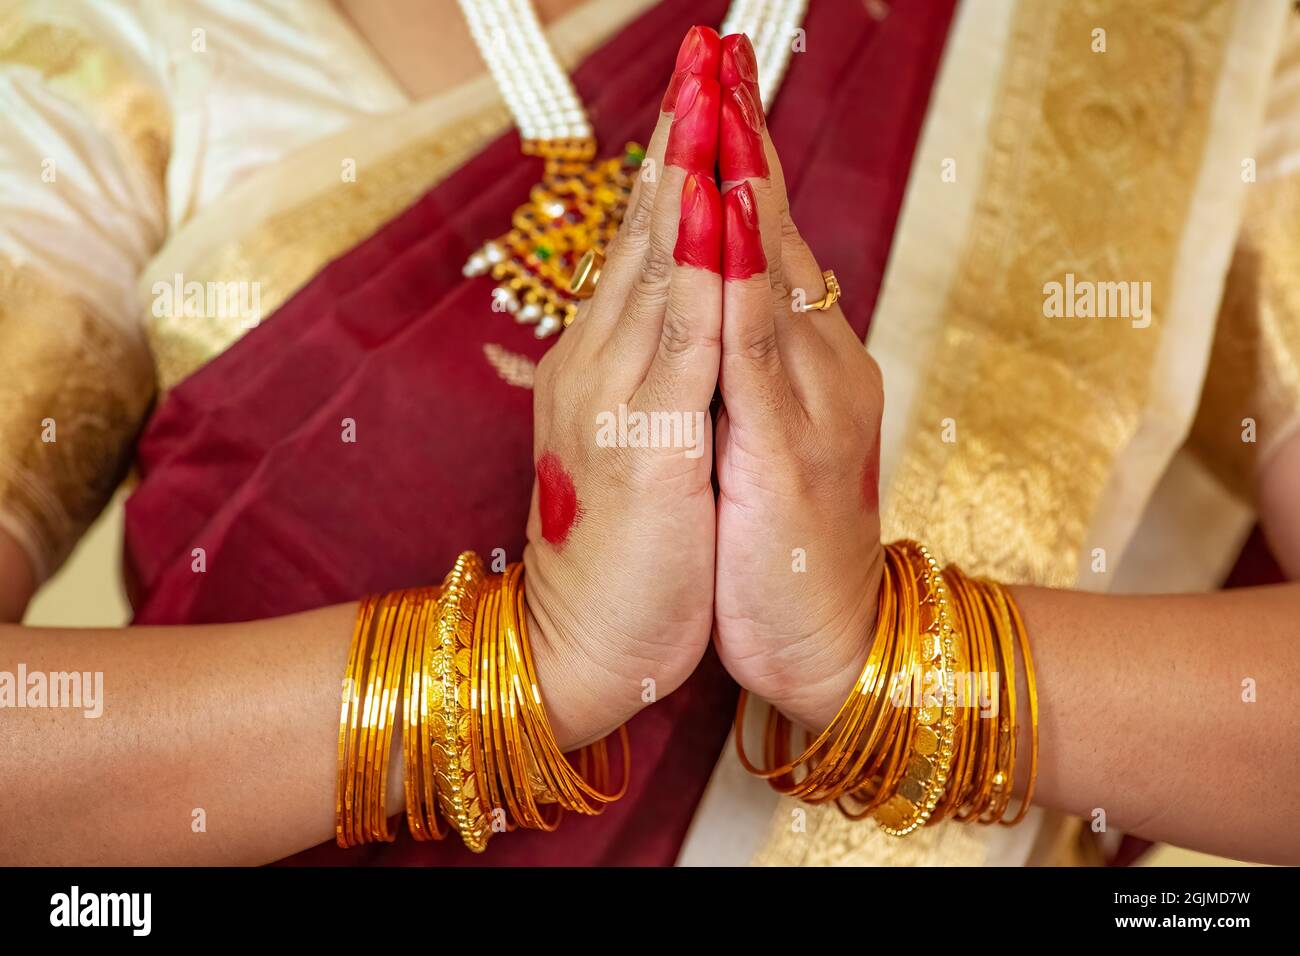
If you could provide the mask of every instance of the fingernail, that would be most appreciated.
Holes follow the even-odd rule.
[[[735,86],[743,83],[757,87],[758,79],[757,63],[751,43],[745,34],[731,34],[720,40],[720,58],[719,79],[723,86]]]
[[[764,146],[762,110],[749,86],[742,84],[723,89],[720,122],[720,171],[723,182],[731,182],[751,177],[766,178],[770,175]]]
[[[678,264],[703,268],[715,273],[721,273],[722,221],[721,197],[711,176],[696,172],[688,175],[682,188],[679,224],[674,256]]]
[[[753,192],[748,182],[743,182],[723,195],[724,234],[723,277],[729,279],[744,279],[765,271],[767,267],[759,229],[757,208]]]
[[[665,163],[683,168],[690,172],[713,173],[717,161],[720,92],[717,81],[710,77],[701,77],[691,74],[685,78],[680,88],[665,154]]]
[[[662,112],[674,111],[682,82],[689,75],[716,77],[719,68],[720,38],[714,29],[704,26],[694,26],[687,33],[679,49],[673,73],[661,106]]]

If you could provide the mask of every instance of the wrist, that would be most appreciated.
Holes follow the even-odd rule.
[[[623,713],[607,703],[605,690],[610,684],[607,674],[592,672],[600,666],[578,652],[571,642],[565,639],[544,608],[529,593],[525,602],[529,645],[533,658],[542,699],[553,734],[562,751],[568,752],[599,740],[615,730],[640,708],[635,708]]]
[[[811,641],[812,646],[834,649],[811,659],[814,666],[820,657],[822,670],[810,666],[807,679],[780,701],[771,701],[787,718],[817,733],[830,725],[852,691],[866,664],[877,625],[880,585],[883,574],[883,549],[877,548],[868,573],[868,585],[859,591],[860,599],[837,621],[826,628]]]

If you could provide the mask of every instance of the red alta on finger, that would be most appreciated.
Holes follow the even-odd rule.
[[[679,264],[705,269],[715,273],[721,273],[722,231],[722,213],[721,198],[712,177],[699,172],[688,174],[682,189],[679,225],[674,255],[675,261]]]
[[[722,182],[734,182],[748,178],[768,178],[769,169],[765,154],[763,134],[764,123],[761,107],[748,87],[743,85],[723,89],[719,128],[720,142],[719,163]]]
[[[679,49],[673,73],[661,106],[662,112],[674,112],[681,85],[685,78],[692,75],[718,77],[720,58],[720,40],[717,33],[710,27],[696,25],[688,31]]]
[[[759,96],[757,64],[752,45],[745,34],[730,34],[720,41],[719,79],[723,86],[732,87],[742,84],[748,85],[756,98]]]
[[[763,135],[765,120],[757,78],[757,66],[752,47],[744,34],[732,34],[721,40],[721,59],[719,71],[722,98],[720,118],[720,170],[723,182],[732,182],[747,178],[766,178],[769,174]]]
[[[665,163],[694,172],[713,174],[717,159],[720,91],[716,78],[690,75],[683,82],[680,88],[665,154]]]
[[[743,182],[723,196],[724,224],[723,273],[726,279],[744,279],[766,271],[767,265],[759,230],[757,206],[753,192],[748,182]]]

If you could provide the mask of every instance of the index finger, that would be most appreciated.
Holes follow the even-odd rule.
[[[632,291],[650,246],[656,199],[665,166],[671,130],[677,109],[677,97],[690,78],[717,77],[720,40],[716,32],[709,27],[695,26],[686,35],[679,50],[674,70],[661,105],[661,112],[619,230],[608,251],[594,295],[584,321],[597,326],[606,334],[617,324],[622,311],[621,307]],[[681,188],[680,178],[675,184],[676,190]]]

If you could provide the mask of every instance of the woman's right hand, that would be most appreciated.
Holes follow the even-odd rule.
[[[611,245],[595,293],[539,365],[535,381],[535,481],[524,561],[531,634],[544,699],[558,740],[567,750],[610,733],[647,704],[675,690],[694,669],[709,642],[713,617],[715,512],[711,478],[713,455],[709,407],[718,377],[721,317],[721,205],[713,174],[717,155],[719,103],[719,37],[709,28],[694,27],[683,42],[654,135],[619,233]],[[631,426],[626,447],[608,447],[624,421],[634,425],[639,412],[682,427],[668,435],[675,447],[647,447]]]

